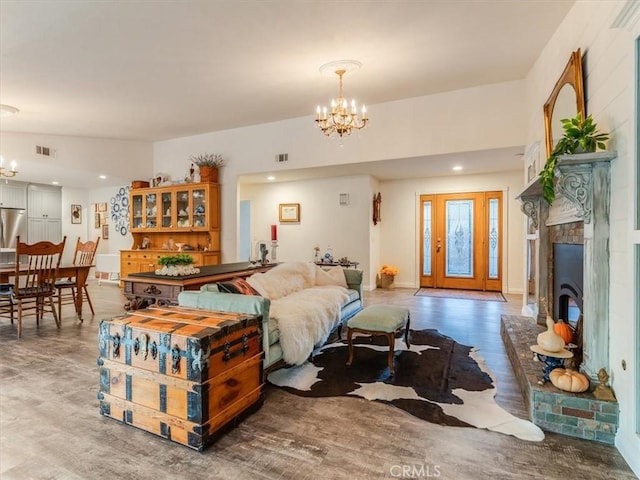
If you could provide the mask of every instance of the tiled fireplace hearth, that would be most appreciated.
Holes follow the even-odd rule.
[[[619,410],[617,402],[603,401],[597,400],[591,392],[575,393],[561,391],[549,383],[542,385],[538,383],[542,376],[543,363],[536,361],[530,349],[531,338],[536,338],[545,328],[534,323],[530,317],[503,315],[501,321],[501,333],[505,348],[513,368],[531,420],[543,430],[613,445],[619,421]]]

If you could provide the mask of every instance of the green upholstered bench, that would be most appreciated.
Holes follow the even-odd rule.
[[[353,359],[353,347],[352,338],[353,332],[357,332],[372,335],[383,335],[387,337],[389,346],[388,361],[389,368],[391,376],[395,374],[393,361],[394,357],[395,337],[404,331],[404,337],[407,347],[411,347],[408,339],[410,324],[410,313],[408,309],[402,307],[387,305],[371,305],[366,307],[347,322],[347,338],[349,350],[349,357],[347,362],[347,366],[351,366]]]

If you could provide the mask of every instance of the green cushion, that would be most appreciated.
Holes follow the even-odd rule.
[[[400,328],[404,327],[409,315],[409,310],[406,308],[387,305],[370,305],[352,318],[347,323],[347,327],[376,332],[394,332]]]

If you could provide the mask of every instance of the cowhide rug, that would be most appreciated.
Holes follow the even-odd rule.
[[[387,361],[387,351],[386,338],[379,336],[372,337],[366,336],[354,337],[354,359],[350,368],[345,365],[348,358],[348,348],[345,342],[329,344],[317,350],[311,360],[299,366],[279,369],[268,376],[268,381],[297,395],[310,397],[355,396],[390,404],[426,421],[438,424],[450,426],[483,428],[531,441],[540,441],[544,439],[544,433],[533,423],[516,417],[505,411],[494,402],[496,388],[486,366],[471,347],[460,344],[451,338],[430,329],[410,332],[411,349],[407,349],[403,340],[396,338],[395,359],[396,376],[390,377]]]

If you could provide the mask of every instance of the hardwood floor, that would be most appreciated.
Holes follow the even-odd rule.
[[[373,479],[388,478],[499,479],[636,478],[615,448],[549,433],[543,442],[526,442],[507,435],[471,428],[455,428],[430,424],[389,406],[356,398],[302,398],[267,385],[265,405],[201,454],[99,415],[98,406],[97,331],[100,320],[121,313],[125,300],[116,285],[91,283],[89,288],[97,314],[80,324],[69,305],[64,312],[61,331],[57,331],[53,319],[45,319],[37,330],[33,317],[25,320],[22,340],[16,338],[16,326],[0,318],[0,479],[103,479],[107,478],[152,479],[212,478],[229,479]],[[462,343],[475,346],[498,380],[497,402],[513,414],[525,418],[524,405],[500,338],[500,314],[520,312],[520,297],[507,296],[508,302],[472,301],[413,296],[414,290],[400,289],[365,293],[366,304],[383,303],[407,306],[411,311],[413,328],[435,328]]]

